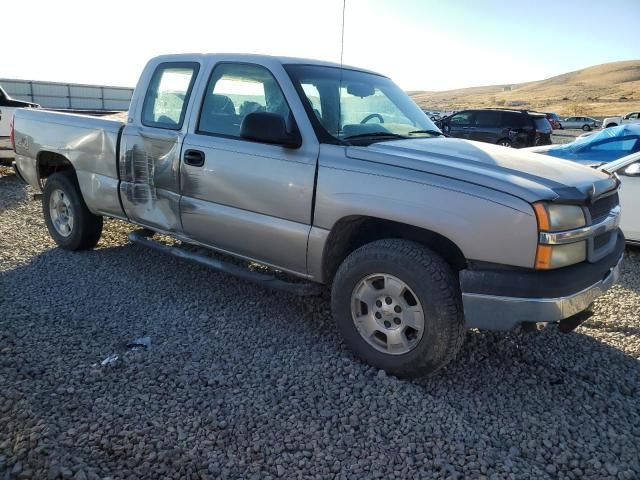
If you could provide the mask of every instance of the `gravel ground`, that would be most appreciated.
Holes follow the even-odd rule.
[[[552,137],[552,144],[564,144],[573,142],[577,137],[585,133],[585,132],[580,129],[565,129],[561,130],[553,130]]]
[[[621,282],[597,302],[595,316],[573,334],[561,334],[554,325],[539,333],[503,333],[469,332],[458,360],[432,379],[402,381],[362,364],[342,344],[334,328],[326,298],[302,299],[270,291],[127,243],[128,224],[109,220],[97,250],[74,254],[56,248],[45,230],[38,202],[28,200],[29,190],[7,169],[0,169],[0,259],[0,479],[19,478],[130,479],[139,478],[403,478],[605,478],[640,479],[640,251],[628,250]],[[132,338],[150,336],[151,348],[132,350],[125,346]],[[99,363],[113,353],[120,358],[104,367]]]

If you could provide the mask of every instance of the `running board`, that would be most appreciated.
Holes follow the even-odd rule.
[[[163,243],[151,239],[155,232],[144,229],[129,233],[128,237],[131,242],[151,249],[200,264],[221,272],[227,273],[236,277],[256,283],[265,287],[280,290],[300,296],[304,296],[319,295],[322,291],[322,286],[314,283],[292,283],[281,280],[271,275],[251,271],[245,268],[230,263],[215,259],[200,253],[187,251],[179,247],[167,245]]]

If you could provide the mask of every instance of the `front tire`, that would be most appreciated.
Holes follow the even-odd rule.
[[[43,212],[47,229],[57,245],[64,249],[72,251],[90,249],[96,245],[100,238],[103,225],[103,217],[92,214],[89,210],[80,192],[78,183],[73,172],[67,171],[53,174],[47,179],[43,194]]]
[[[502,139],[498,140],[499,141],[495,143],[498,145],[509,148],[512,148],[513,146],[511,141],[505,138]]]
[[[619,126],[615,123],[610,123],[606,125],[606,128],[610,128],[612,127]]]
[[[461,347],[465,332],[464,319],[458,280],[450,266],[439,256],[427,248],[415,242],[396,239],[374,241],[352,252],[340,266],[335,276],[332,288],[332,312],[345,343],[364,361],[397,376],[414,377],[432,374],[450,362],[455,356]]]
[[[592,128],[588,125],[583,125],[582,130],[586,132],[590,131],[591,129]]]

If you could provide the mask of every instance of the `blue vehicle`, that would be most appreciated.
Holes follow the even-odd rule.
[[[628,124],[604,129],[594,134],[585,137],[581,137],[569,144],[555,145],[539,153],[577,162],[589,166],[598,166],[640,151],[640,124]]]

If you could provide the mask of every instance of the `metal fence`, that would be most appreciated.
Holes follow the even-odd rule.
[[[46,108],[71,110],[122,111],[128,110],[133,92],[133,88],[102,86],[37,81],[6,79],[0,79],[0,84],[9,96],[16,99],[37,103]]]

